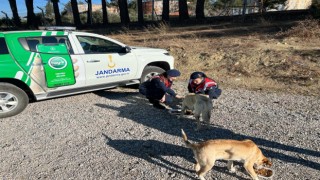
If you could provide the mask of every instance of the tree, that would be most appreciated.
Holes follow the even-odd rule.
[[[20,18],[18,14],[16,0],[9,0],[9,2],[13,15],[14,22],[17,27],[20,27],[21,26],[21,22]]]
[[[143,13],[143,7],[142,0],[137,0],[138,8],[138,22],[142,24],[144,22]]]
[[[58,6],[59,0],[51,0],[51,1],[53,4],[53,8],[55,16],[56,25],[58,26],[62,25],[60,12],[59,11],[59,4]]]
[[[131,23],[133,21],[139,22],[138,21],[138,6],[137,2],[138,4],[137,0],[131,0],[129,1],[128,2],[128,11]]]
[[[53,18],[53,12],[54,14],[53,7],[50,1],[48,1],[45,7],[45,16],[48,18]]]
[[[169,0],[163,0],[163,4],[162,19],[164,21],[169,21]]]
[[[197,0],[196,7],[196,19],[201,19],[205,18],[204,13],[204,6],[205,0]]]
[[[128,10],[128,5],[127,0],[118,0],[118,4],[120,12],[120,15],[121,23],[126,24],[128,24],[130,21]]]
[[[69,1],[71,2],[72,11],[73,15],[74,23],[76,27],[80,27],[81,25],[81,23],[79,13],[78,5],[77,0],[73,0]]]
[[[107,25],[108,23],[108,18],[107,9],[107,5],[106,0],[102,0],[102,6],[103,20],[103,25]]]
[[[90,25],[92,24],[92,1],[90,0],[85,0],[87,3],[88,8],[87,11],[87,24]]]
[[[110,0],[109,5],[112,6],[118,6],[118,0]]]
[[[179,0],[179,19],[182,20],[189,19],[188,8],[187,4],[187,0]]]
[[[44,13],[41,14],[43,14],[41,20],[43,21],[44,25],[51,25],[54,19],[54,13],[53,6],[51,2],[52,1],[47,1],[47,2],[44,8]],[[42,11],[43,11],[42,8],[38,7],[36,8],[38,8]]]
[[[33,0],[25,0],[25,2],[27,10],[27,26],[29,27],[34,26],[32,27],[37,27],[38,25],[38,21],[35,15],[34,10],[33,4]]]
[[[72,0],[70,1],[64,5],[64,7],[61,13],[61,15],[68,13],[72,13],[73,9],[72,8]]]

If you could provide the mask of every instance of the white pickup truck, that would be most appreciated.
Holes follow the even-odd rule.
[[[127,85],[138,84],[145,81],[152,76],[174,68],[174,59],[166,50],[153,48],[139,47],[131,47],[105,36],[90,33],[73,31],[68,28],[68,30],[56,30],[22,31],[0,32],[0,118],[16,115],[24,110],[29,102],[41,100],[92,91]]]

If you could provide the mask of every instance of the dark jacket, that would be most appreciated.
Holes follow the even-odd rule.
[[[172,82],[168,80],[165,76],[161,75],[157,76],[155,76],[150,80],[142,84],[139,89],[140,89],[140,93],[144,94],[149,99],[161,100],[163,96],[167,93],[174,97],[176,96],[176,93],[171,89],[172,83]]]

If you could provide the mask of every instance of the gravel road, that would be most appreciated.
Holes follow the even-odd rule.
[[[223,94],[214,104],[213,115],[211,119],[211,126],[208,130],[195,131],[195,121],[191,116],[179,119],[163,110],[154,109],[135,89],[125,88],[118,88],[110,90],[101,91],[38,102],[30,104],[24,112],[12,118],[0,119],[0,179],[4,180],[19,179],[88,179],[129,180],[174,179],[178,180],[189,179],[196,179],[196,175],[192,169],[194,161],[192,151],[184,146],[179,129],[183,128],[191,141],[196,142],[203,140],[220,138],[241,139],[249,138],[258,144],[264,154],[272,160],[275,173],[273,180],[319,179],[320,171],[320,98],[268,92],[252,91],[241,89],[223,89]],[[245,171],[241,163],[236,163],[237,172],[233,173],[227,172],[226,161],[217,161],[215,167],[205,176],[207,180],[216,179],[251,179]],[[174,85],[179,93],[184,90],[182,82],[178,82]]]

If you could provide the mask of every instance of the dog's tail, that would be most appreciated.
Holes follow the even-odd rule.
[[[191,143],[188,139],[186,134],[183,129],[181,129],[182,137],[187,147],[192,148],[194,148],[195,145]]]

